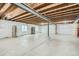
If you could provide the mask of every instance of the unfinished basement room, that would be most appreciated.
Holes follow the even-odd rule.
[[[0,3],[0,56],[79,56],[79,4],[75,3]]]

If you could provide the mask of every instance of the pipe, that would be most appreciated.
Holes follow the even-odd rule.
[[[73,22],[74,23],[75,23],[79,22],[79,17],[77,15],[75,19]]]
[[[40,17],[40,18],[45,20],[49,22],[50,23],[52,23],[48,20],[50,19],[40,14],[36,11],[32,9],[32,8],[27,5],[29,4],[19,3],[12,3],[19,7],[25,11],[27,11],[38,17]]]

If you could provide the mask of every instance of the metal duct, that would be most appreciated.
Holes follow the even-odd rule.
[[[49,22],[50,23],[52,23],[48,20],[50,19],[40,14],[34,10],[30,7],[29,8],[28,4],[20,3],[12,3],[19,7],[25,11],[27,11],[38,17],[39,17]]]

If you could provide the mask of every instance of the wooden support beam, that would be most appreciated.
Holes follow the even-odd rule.
[[[76,4],[70,4],[72,5],[68,5],[64,7],[52,10],[52,12],[63,9],[64,8],[68,8],[78,5]],[[26,16],[18,19],[21,19],[24,18],[22,19],[27,18]],[[69,10],[65,10],[64,12],[68,11]],[[30,16],[27,17],[29,17],[32,16],[31,14]],[[42,14],[44,14],[43,12]],[[55,6],[56,6],[56,5],[55,4]],[[79,8],[79,7],[78,6],[78,8]],[[76,9],[77,9],[77,8],[76,7]],[[71,10],[72,10],[72,9],[71,8]],[[49,9],[49,11],[50,11],[50,10]],[[55,14],[55,13],[54,12],[54,14]]]
[[[69,8],[62,10],[61,10],[57,12],[51,13],[53,12],[46,14],[48,15],[52,15],[59,14],[67,12],[72,12],[70,11],[78,10],[79,8],[79,6],[75,6],[70,8]]]
[[[0,6],[0,11],[2,9],[5,4],[6,3],[1,3]]]
[[[45,12],[44,13],[44,14],[49,13],[50,13],[60,10],[67,8],[69,8],[77,5],[79,4],[72,4],[62,7],[52,10]]]
[[[4,14],[7,14],[15,10],[17,7],[13,5],[11,5],[5,12]]]
[[[50,3],[42,3],[38,4],[36,6],[32,7],[33,9],[38,10],[38,9],[46,6],[52,4]],[[9,19],[14,19],[20,17],[25,17],[29,15],[30,15],[32,14],[28,12],[24,12],[24,13],[17,15]]]
[[[44,15],[46,16],[50,16],[50,19],[55,17],[56,19],[58,16],[62,16],[67,14],[71,14],[78,13],[79,11],[79,9],[75,9],[77,10],[68,11],[70,12],[65,12],[58,14],[54,15],[56,14]],[[21,18],[24,19],[29,19],[35,17],[33,16],[28,16],[30,17]],[[15,20],[19,20],[21,19],[17,19]]]
[[[6,11],[11,7],[11,4],[5,4],[1,10],[0,12],[2,17]]]
[[[62,3],[58,4],[51,4],[47,6],[40,9],[35,10],[39,12],[41,12],[39,11],[45,10],[52,7],[52,8],[62,4]],[[19,19],[24,18],[29,16],[27,15],[32,16],[32,14],[30,13],[26,13],[28,14],[25,14],[14,19]]]
[[[78,10],[76,10],[68,12],[58,14],[54,15],[49,15],[47,16],[52,16],[53,19],[54,17],[57,18],[57,17],[67,15],[77,13],[79,12],[79,8]]]

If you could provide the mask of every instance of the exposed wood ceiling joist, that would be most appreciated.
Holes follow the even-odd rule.
[[[11,4],[5,4],[1,10],[0,11],[2,17],[6,11],[11,7]]]
[[[48,3],[40,3],[36,5],[36,4],[35,2],[35,6],[31,6],[32,8],[36,10],[40,8],[44,7],[48,5],[50,5],[50,3],[46,4]],[[19,15],[13,16],[15,17],[9,18],[11,19],[15,18],[19,16],[19,17],[22,16],[22,17],[26,15],[29,16],[27,15],[31,15],[31,13],[25,12]],[[30,5],[30,4],[29,3],[29,5]]]
[[[57,18],[62,17],[73,15],[75,16],[79,15],[78,11],[77,13],[71,14],[67,14],[62,16],[58,16]]]
[[[52,16],[55,17],[55,18],[60,16],[72,14],[77,13],[79,12],[79,10],[75,11],[74,11],[63,13],[55,15]]]
[[[13,5],[11,5],[5,12],[4,14],[7,14],[15,10],[17,7]]]
[[[57,15],[45,15],[45,16],[49,16],[51,20],[51,18],[58,18],[59,16],[63,17],[63,15],[68,15],[68,16],[71,16],[71,14],[74,15],[74,13],[78,13],[79,12],[79,10],[71,11],[70,12],[62,13],[62,14],[57,14]],[[25,20],[25,19],[31,19],[31,18],[34,18],[34,16],[27,17],[23,19],[16,19],[16,20]],[[70,14],[70,15],[69,14]]]
[[[31,8],[29,6],[22,3],[17,3],[19,4],[14,3],[14,4],[25,11],[27,11],[31,13],[40,18],[41,18],[40,21],[42,19],[46,21],[51,23],[49,19],[49,18],[46,17],[37,12]]]
[[[50,18],[52,22],[55,22],[64,21],[64,18],[68,17],[73,16],[74,18],[71,19],[71,21],[72,19],[75,20],[75,19],[74,15],[75,16],[79,16],[79,12],[78,14],[79,10],[79,4],[75,3],[28,3],[29,6],[36,11],[40,13],[46,17]],[[21,9],[16,6],[17,5],[5,3],[1,3],[0,6],[0,17],[3,17],[1,16],[5,17],[5,16],[9,18],[10,20],[14,20],[20,22],[29,23],[33,24],[42,23],[42,22],[45,23],[47,22],[41,19],[42,18],[37,17],[34,15],[26,11],[25,13],[23,10],[19,10]],[[66,20],[70,20],[70,19],[68,19]]]
[[[63,8],[67,8],[72,7],[77,5],[78,4],[71,4],[69,5],[68,5],[64,7],[52,10],[53,11],[54,11],[61,10],[61,12]],[[27,18],[26,15],[25,17],[21,17],[23,18]],[[32,16],[31,14],[30,16]],[[20,17],[19,19],[21,19]],[[49,9],[49,11],[50,11],[50,10]],[[54,13],[55,12],[53,12],[53,13]],[[42,12],[42,14],[43,14],[43,13]],[[28,17],[29,17],[29,16],[28,15]],[[79,6],[78,6],[78,7],[79,7]]]
[[[6,4],[4,3],[2,4],[0,4],[0,9],[1,11],[2,7]]]
[[[56,11],[49,13],[47,13],[47,15],[52,14],[58,14],[64,12],[69,12],[73,10],[79,9],[79,5],[76,5],[68,8],[62,9],[64,10],[59,10],[55,12]]]
[[[37,10],[34,8],[32,8],[38,12],[40,12],[49,8],[58,6],[62,4],[62,3],[58,4],[47,4],[47,7],[45,4],[45,7],[38,9]],[[18,17],[17,18],[17,19],[23,18],[28,16],[32,16],[32,14],[31,13],[27,13]],[[44,5],[44,4],[43,3],[43,5]],[[15,19],[16,19],[16,18],[15,18]]]
[[[78,5],[79,4],[70,4],[59,8],[57,8],[53,10],[52,9],[49,11],[48,11],[44,13],[48,13],[48,14],[56,11],[68,8]]]

